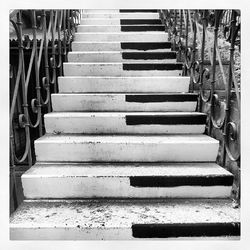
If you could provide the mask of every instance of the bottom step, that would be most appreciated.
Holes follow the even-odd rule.
[[[188,200],[182,199],[168,200],[163,200],[55,200],[33,201],[25,201],[12,215],[10,221],[10,240],[114,240],[171,238],[177,239],[189,237],[195,238],[198,237],[233,237],[240,235],[239,209],[232,208],[232,201],[225,199],[210,199]]]

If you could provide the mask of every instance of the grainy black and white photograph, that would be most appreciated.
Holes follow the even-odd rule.
[[[164,241],[199,240],[240,241],[241,237],[241,50],[241,8],[195,8],[185,9],[163,8],[85,8],[83,3],[81,9],[47,9],[9,9],[9,213],[9,241],[57,240],[88,241],[132,240],[149,241]]]

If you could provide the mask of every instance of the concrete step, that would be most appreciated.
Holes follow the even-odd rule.
[[[161,112],[168,111],[191,112],[195,111],[197,105],[197,101],[198,95],[190,93],[185,94],[181,93],[174,94],[172,93],[164,94],[160,94],[156,93],[152,94],[147,93],[143,94],[134,94],[130,93],[126,94],[116,93],[81,93],[83,94],[71,93],[63,94],[51,94],[52,101],[52,105],[53,111],[73,111],[71,112],[80,111],[130,111],[134,112],[141,111],[154,111]]]
[[[206,114],[190,112],[189,113],[181,112],[133,112],[135,113],[129,112],[123,113],[117,112],[113,113],[107,112],[86,113],[80,112],[53,112],[44,115],[46,132],[49,133],[63,134],[67,133],[74,134],[145,134],[200,134],[205,132]]]
[[[119,93],[154,93],[156,92],[165,94],[169,92],[188,92],[190,79],[189,77],[153,77],[149,76],[145,77],[102,77],[98,76],[92,77],[80,77],[72,76],[74,77],[67,76],[69,77],[58,77],[58,85],[60,93],[87,93],[85,92],[94,93],[100,93],[104,92],[115,93],[121,92]]]
[[[99,18],[105,18],[110,19],[114,18],[125,19],[159,19],[159,13],[145,13],[141,12],[137,13],[95,13],[91,12],[93,13],[83,13],[82,15],[82,19]]]
[[[72,50],[75,51],[147,51],[166,52],[171,51],[171,43],[167,42],[157,42],[153,43],[147,42],[83,42],[85,41],[79,42],[73,41],[72,44]]]
[[[138,17],[141,19],[136,18],[130,19],[112,18],[103,18],[97,17],[99,18],[89,18],[81,19],[80,24],[83,25],[161,25],[162,23],[160,19],[159,18],[155,19],[149,19]]]
[[[140,136],[130,135],[93,135],[89,136],[85,135],[55,135],[47,134],[35,141],[36,161],[48,161],[57,162],[55,161],[68,162],[215,162],[220,142],[206,135],[149,135]]]
[[[118,9],[84,9],[83,8],[82,13],[120,13],[120,10]]]
[[[120,13],[130,13],[134,12],[138,13],[143,12],[150,13],[154,12],[152,13],[158,13],[158,10],[156,9],[120,9],[120,11],[119,9]]]
[[[119,62],[113,63],[71,63],[68,62],[63,64],[64,72],[64,76],[150,76],[181,76],[183,64],[181,63],[122,63],[117,63]]]
[[[80,25],[78,26],[77,27],[77,32],[84,32],[82,33],[89,32],[136,32],[143,31],[141,32],[152,31],[165,31],[165,26],[161,25]]]
[[[142,239],[179,239],[240,239],[240,222],[239,209],[232,208],[232,201],[228,199],[198,199],[144,200],[92,200],[55,200],[33,201],[26,200],[12,215],[10,219],[10,240],[119,240]]]
[[[153,31],[150,31],[146,32],[94,32],[76,33],[74,39],[75,37],[75,41],[85,41],[94,42],[98,41],[107,42],[118,42],[116,41],[122,42],[120,41],[129,42],[167,42],[168,40],[168,34],[162,31],[157,31],[151,32]]]
[[[37,164],[32,167],[22,175],[22,184],[24,192],[24,196],[29,199],[39,199],[48,198],[52,199],[67,198],[225,198],[230,197],[233,181],[233,175],[218,165],[211,163],[186,163],[164,164],[78,164]]]
[[[149,12],[149,13],[153,12],[154,13],[159,11],[155,9],[85,9],[81,11],[84,13],[127,13],[134,12],[139,13],[143,12],[145,13]]]
[[[139,62],[143,63],[145,62],[150,63],[154,62],[169,63],[175,63],[176,61],[176,52],[136,52],[102,51],[96,51],[98,52],[92,51],[86,51],[82,52],[78,51],[76,52],[69,52],[68,55],[68,62],[123,62],[134,62],[138,63]]]

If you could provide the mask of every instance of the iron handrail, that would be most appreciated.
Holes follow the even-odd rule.
[[[63,62],[67,61],[67,53],[71,48],[71,44],[75,32],[80,21],[80,10],[27,10],[30,16],[32,32],[32,39],[28,36],[22,34],[26,31],[23,25],[23,16],[24,10],[14,10],[10,12],[10,23],[14,28],[15,36],[18,43],[18,61],[16,66],[10,60],[10,78],[14,83],[14,88],[10,106],[10,163],[11,175],[14,181],[14,191],[16,192],[15,168],[17,164],[26,164],[30,167],[34,160],[32,149],[33,142],[31,136],[31,129],[37,129],[39,138],[44,134],[44,126],[42,116],[43,113],[51,112],[51,107],[50,92],[58,92],[57,77],[63,75]],[[19,129],[24,129],[25,133],[25,146],[21,156],[17,156],[15,138],[15,129],[14,122]],[[32,50],[28,60],[24,55],[24,50]],[[38,46],[38,31],[42,31],[42,37],[40,41],[40,46]],[[31,99],[28,92],[32,89],[36,96]],[[49,42],[49,35],[52,50],[50,54],[48,46]],[[38,27],[38,22],[42,24]],[[15,121],[18,116],[18,122]],[[16,205],[17,207],[17,201],[14,201]]]
[[[190,76],[190,87],[191,91],[197,91],[199,95],[199,101],[198,110],[201,112],[205,104],[209,106],[208,112],[207,133],[212,136],[214,129],[219,129],[223,135],[222,146],[222,165],[226,167],[226,161],[229,160],[240,164],[240,120],[232,120],[232,113],[231,104],[233,96],[232,92],[235,93],[237,115],[240,117],[240,87],[236,78],[234,66],[234,54],[236,47],[240,51],[240,10],[178,10],[179,19],[173,23],[173,18],[176,19],[176,10],[159,10],[160,16],[169,34],[169,39],[172,43],[174,48],[178,48],[177,53],[177,59],[184,62],[183,75]],[[230,49],[228,53],[229,57],[228,72],[225,71],[220,49],[218,45],[219,39],[222,39],[229,43]],[[224,88],[225,100],[221,100],[215,90],[215,83],[218,82],[218,71],[222,76],[222,81]],[[212,68],[210,69],[204,65],[206,51]],[[219,119],[216,119],[216,107],[220,106]],[[208,95],[204,95],[204,86],[209,86]],[[219,33],[223,33],[223,38],[219,38]],[[212,37],[213,44],[210,46],[210,39]],[[218,63],[219,67],[215,67]],[[227,78],[226,73],[229,73]]]

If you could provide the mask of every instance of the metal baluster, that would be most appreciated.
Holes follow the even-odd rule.
[[[43,135],[42,128],[41,107],[41,89],[39,79],[38,61],[37,44],[37,40],[36,36],[37,32],[36,17],[36,11],[34,10],[32,10],[32,20],[33,38],[33,45],[35,49],[35,56],[34,60],[35,70],[36,94],[37,98],[32,100],[32,104],[33,112],[36,108],[35,114],[36,112],[38,117],[37,120],[39,124],[39,137],[41,137]]]
[[[48,43],[47,34],[46,17],[46,13],[44,9],[42,14],[43,20],[43,26],[44,44],[44,58],[45,76],[42,80],[48,95],[48,101],[47,105],[48,109],[48,112],[51,112],[52,110],[51,105],[50,88],[50,77],[49,72],[48,55]]]

